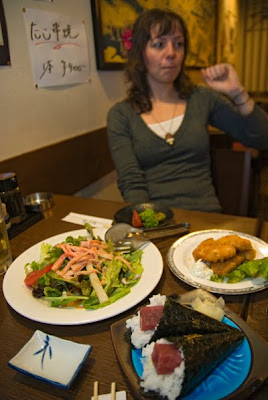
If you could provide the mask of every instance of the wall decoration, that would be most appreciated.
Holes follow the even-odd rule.
[[[239,13],[238,0],[234,1],[226,0],[219,3],[218,8],[218,13],[221,17],[218,22],[217,53],[217,62],[219,63],[224,62],[233,64],[238,70],[239,54],[238,38],[239,24]]]
[[[97,68],[101,70],[107,70],[122,69],[126,61],[127,51],[129,45],[132,26],[138,15],[147,9],[155,7],[164,8],[169,8],[180,14],[184,19],[187,25],[190,35],[190,44],[189,53],[186,62],[187,66],[197,68],[205,67],[214,63],[216,58],[216,0],[109,0],[91,0],[95,45],[95,49],[97,64]]]
[[[243,75],[242,76],[246,89],[256,96],[259,97],[268,99],[268,53],[267,49],[268,27],[268,0],[244,0],[243,4],[245,12],[244,32],[241,64],[243,67],[242,71]]]
[[[88,82],[90,75],[88,48],[88,44],[86,36],[84,22],[74,17],[70,17],[51,12],[48,12],[37,9],[28,9],[23,9],[25,25],[32,65],[35,84],[39,87],[55,86]]]
[[[6,23],[3,6],[2,1],[3,0],[0,0],[0,65],[10,65],[10,57],[8,41],[8,37],[7,32]]]

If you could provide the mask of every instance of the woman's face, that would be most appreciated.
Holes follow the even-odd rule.
[[[153,82],[164,83],[173,83],[179,74],[185,57],[184,37],[180,25],[178,25],[177,29],[172,30],[172,32],[166,35],[158,36],[158,26],[154,27],[151,31],[151,37],[147,43],[144,52],[144,62],[147,69],[147,76],[149,84],[153,84]]]

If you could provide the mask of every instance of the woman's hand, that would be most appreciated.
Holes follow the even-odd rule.
[[[243,115],[247,115],[251,113],[254,107],[254,102],[252,99],[243,87],[234,68],[231,64],[223,63],[206,68],[203,68],[201,71],[203,79],[208,86],[214,90],[223,94],[229,97],[238,108],[239,112]]]
[[[221,64],[217,64],[210,67],[201,69],[203,79],[208,86],[217,91],[228,96],[230,99],[235,98],[236,95],[243,90],[243,86],[241,84],[237,74],[234,68],[231,64],[223,63]]]

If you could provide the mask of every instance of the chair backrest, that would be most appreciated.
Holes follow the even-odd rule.
[[[247,216],[249,212],[249,208],[251,200],[252,192],[251,181],[252,177],[251,164],[251,153],[249,150],[243,151],[237,151],[225,148],[215,148],[211,150],[212,172],[213,181],[216,191],[218,197],[224,213]]]

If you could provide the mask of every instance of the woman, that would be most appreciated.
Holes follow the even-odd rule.
[[[258,149],[268,149],[268,127],[267,116],[252,100],[241,84],[233,67],[228,64],[219,64],[202,70],[203,79],[210,88],[193,86],[183,70],[188,47],[188,33],[183,19],[172,11],[152,9],[143,13],[134,24],[133,30],[132,45],[126,66],[126,77],[130,84],[126,99],[112,107],[108,114],[107,126],[110,150],[118,175],[118,185],[125,202],[136,203],[152,201],[167,206],[198,210],[220,212],[221,208],[212,183],[210,168],[209,141],[207,126],[210,124],[228,133],[237,141]]]

